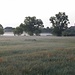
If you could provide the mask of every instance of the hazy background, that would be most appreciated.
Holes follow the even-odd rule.
[[[51,25],[49,19],[52,15],[53,16],[59,12],[64,12],[69,16],[70,24],[69,26],[74,25],[75,21],[75,7],[74,9],[75,5],[75,0],[0,0],[0,24],[4,25],[3,26],[3,27],[10,26],[15,27],[20,25],[21,22],[22,24],[26,16],[36,16],[36,18],[38,18],[42,19],[43,22],[45,27],[49,26],[50,27]]]

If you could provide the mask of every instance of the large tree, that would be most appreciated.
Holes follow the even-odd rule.
[[[41,33],[41,28],[43,27],[43,23],[41,19],[36,19],[36,17],[34,15],[33,17],[27,16],[29,17],[25,17],[24,24],[21,24],[20,27],[22,27],[24,31],[30,35],[35,35],[33,34],[38,35]]]
[[[61,36],[63,31],[67,29],[68,27],[69,21],[68,16],[64,13],[66,12],[60,12],[54,16],[50,17],[50,19],[49,19],[52,24],[53,29],[53,33],[58,36]]]

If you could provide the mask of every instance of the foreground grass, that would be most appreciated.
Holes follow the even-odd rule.
[[[17,37],[18,36],[14,37],[15,36],[11,37],[7,37],[1,36],[0,39],[0,75],[74,75],[75,73],[75,37],[56,37],[46,36],[42,37],[42,36],[37,37],[33,37],[27,36],[29,37],[24,36],[20,37],[21,36]]]

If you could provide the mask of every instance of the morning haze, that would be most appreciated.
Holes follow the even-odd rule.
[[[74,0],[0,0],[0,75],[75,75],[75,25],[74,27],[75,19],[75,11],[74,7],[75,5]]]

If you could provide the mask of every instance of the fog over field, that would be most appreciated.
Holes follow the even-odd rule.
[[[14,36],[13,32],[6,32],[1,36]],[[51,36],[53,34],[49,33],[42,33],[39,35],[44,36]],[[20,36],[30,36],[26,33],[25,33]]]

